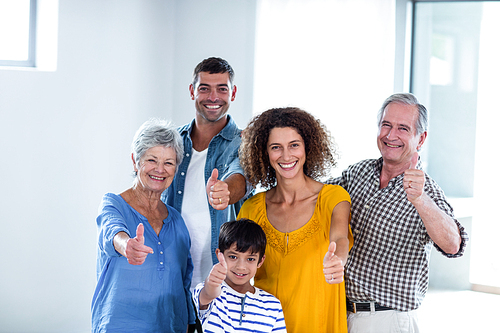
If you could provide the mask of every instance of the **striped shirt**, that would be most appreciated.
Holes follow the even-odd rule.
[[[415,310],[419,307],[428,289],[429,275],[429,263],[432,244],[441,253],[449,258],[462,256],[468,237],[464,229],[454,217],[453,210],[446,200],[444,193],[434,180],[426,174],[424,190],[437,205],[442,210],[453,219],[459,228],[462,240],[459,253],[451,255],[444,253],[430,238],[416,209],[408,200],[403,187],[403,174],[391,179],[387,187],[380,189],[380,175],[383,159],[374,160],[364,160],[347,168],[339,178],[331,179],[328,183],[341,185],[350,194],[352,202],[352,215],[350,223],[354,239],[354,244],[349,254],[345,270],[346,292],[348,298],[354,302],[362,302],[375,301],[382,305],[401,311]]]
[[[198,284],[193,293],[193,299],[202,324],[203,332],[207,333],[218,332],[286,332],[283,313],[280,301],[274,296],[256,287],[254,295],[249,292],[242,294],[237,292],[223,282],[220,295],[210,303],[207,310],[199,310],[199,295],[205,283]]]

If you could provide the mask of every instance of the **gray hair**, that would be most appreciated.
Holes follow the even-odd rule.
[[[142,157],[148,149],[158,146],[168,147],[173,148],[176,154],[176,169],[181,164],[183,157],[183,141],[177,129],[168,121],[155,118],[152,118],[141,125],[135,134],[132,144],[132,151],[136,165],[137,165]]]
[[[380,127],[385,109],[391,103],[398,103],[412,106],[416,106],[418,111],[418,118],[416,122],[416,128],[417,134],[422,134],[428,130],[428,113],[427,109],[423,106],[413,94],[409,93],[396,93],[387,98],[378,112],[378,126]]]

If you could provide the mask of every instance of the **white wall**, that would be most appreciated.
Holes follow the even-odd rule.
[[[377,112],[386,97],[394,92],[395,54],[395,4],[393,0],[347,1],[261,0],[258,12],[257,36],[256,40],[255,112],[259,113],[271,107],[297,106],[320,118],[330,131],[338,146],[340,154],[337,168],[332,170],[332,175],[337,176],[348,166],[361,160],[380,156],[376,143],[377,125]]]
[[[234,83],[237,87],[236,99],[231,105],[229,112],[241,128],[245,127],[252,114],[253,96],[253,84],[256,12],[257,0],[225,0],[211,1],[189,0],[176,0],[174,31],[174,44],[172,68],[173,77],[171,90],[174,94],[172,119],[179,125],[192,121],[195,112],[194,103],[190,98],[188,87],[192,80],[192,71],[201,60],[213,56],[224,58],[230,63],[235,72]]]
[[[131,185],[130,142],[135,131],[143,121],[152,116],[172,118],[178,125],[192,118],[195,113],[187,91],[193,67],[205,57],[213,55],[227,57],[235,69],[238,81],[243,83],[235,104],[241,114],[251,113],[253,45],[251,41],[254,22],[251,1],[216,1],[210,10],[203,1],[148,0],[59,0],[58,68],[55,72],[0,70],[0,145],[3,156],[0,171],[4,178],[0,195],[0,215],[2,264],[0,268],[0,332],[90,332],[90,305],[95,285],[96,235],[95,217],[101,197],[106,192],[120,193]],[[240,126],[247,120],[241,115]],[[227,9],[230,16],[220,14]]]
[[[262,63],[254,65],[257,16],[262,0],[224,0],[212,1],[190,0],[59,0],[59,27],[57,72],[0,70],[0,146],[3,156],[0,171],[4,178],[0,195],[0,225],[3,237],[0,246],[3,261],[0,267],[0,332],[88,332],[90,328],[90,304],[95,284],[96,233],[95,219],[101,196],[107,192],[119,193],[131,185],[130,141],[138,126],[151,116],[170,118],[179,126],[193,119],[194,107],[188,93],[192,70],[199,61],[210,56],[219,56],[229,60],[236,73],[237,97],[230,110],[240,127],[245,127],[253,111],[260,112],[269,106],[262,103],[264,94],[276,97],[279,81],[260,78],[254,89],[254,68],[261,71],[266,68]],[[380,49],[395,51],[390,43],[370,45],[366,53],[356,52],[355,57],[344,56],[347,68],[351,59],[352,75],[339,79],[336,71],[328,77],[333,86],[309,82],[298,82],[307,86],[299,106],[316,111],[324,104],[331,108],[326,120],[343,153],[338,172],[346,164],[367,157],[367,152],[375,152],[375,113],[383,99],[392,92],[389,87],[393,79],[392,55],[381,63],[373,53]],[[351,41],[343,28],[331,32],[333,38],[349,43],[362,43],[371,36],[360,32]],[[292,57],[301,46],[291,43],[288,47]],[[277,71],[307,71],[307,67],[295,69],[276,68]],[[391,24],[383,32],[393,38]],[[254,90],[261,92],[254,108]],[[392,1],[387,0],[384,8],[390,12]],[[342,52],[343,42],[332,43]]]

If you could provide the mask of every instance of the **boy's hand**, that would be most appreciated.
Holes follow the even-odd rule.
[[[330,284],[337,284],[343,282],[344,270],[344,265],[341,259],[335,255],[336,246],[336,242],[331,242],[329,246],[328,250],[324,257],[323,266],[324,267],[323,272],[324,273],[326,282]]]
[[[225,280],[227,272],[227,265],[223,253],[219,252],[217,256],[219,261],[220,262],[214,265],[208,277],[206,278],[204,287],[200,293],[200,297],[199,299],[200,305],[200,309],[206,309],[208,304],[214,299],[220,295],[221,291],[221,283]]]
[[[214,265],[206,281],[205,282],[205,286],[207,286],[207,284],[211,287],[220,287],[220,286],[225,279],[226,278],[227,270],[227,264],[226,264],[224,256],[222,252],[219,252],[217,256],[219,261],[220,262],[215,265]]]

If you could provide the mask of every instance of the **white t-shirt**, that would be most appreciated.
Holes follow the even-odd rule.
[[[208,149],[206,149],[201,152],[192,149],[190,162],[187,170],[186,175],[182,207],[182,216],[185,222],[191,238],[191,254],[194,267],[191,286],[191,291],[208,276],[213,265],[211,251],[211,223],[206,191],[206,186],[204,174],[207,153]]]

